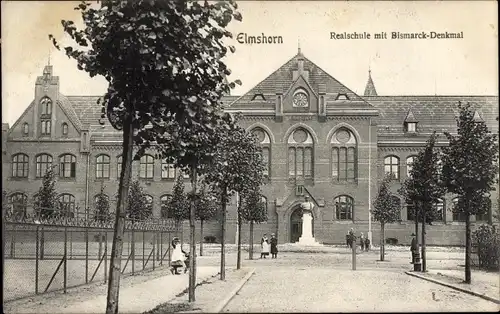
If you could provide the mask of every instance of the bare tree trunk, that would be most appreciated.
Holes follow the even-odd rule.
[[[254,234],[254,224],[253,220],[251,221],[250,222],[250,236],[249,243],[250,247],[249,252],[249,259],[252,260],[253,258],[254,240],[253,236]]]
[[[203,249],[204,235],[203,237],[204,231],[203,233],[204,220],[200,220],[200,256],[203,256]]]
[[[193,200],[190,205],[190,247],[189,270],[189,302],[195,302],[196,275],[196,249],[195,228],[195,224],[196,212],[195,203]],[[196,165],[191,166],[192,174],[191,178],[192,186],[192,196],[196,195],[197,181],[197,172]]]
[[[466,229],[465,258],[465,283],[470,284],[471,282],[471,265],[470,261],[471,249],[471,236],[470,219],[470,215],[468,211],[466,214]]]
[[[426,234],[425,228],[426,220],[426,210],[423,211],[422,220],[422,249],[421,247],[422,254],[421,252],[422,258],[422,271],[425,272],[426,272],[426,240],[425,242]]]
[[[107,299],[106,314],[118,314],[121,261],[123,246],[123,240],[125,225],[125,210],[128,206],[128,192],[130,183],[133,147],[133,137],[132,116],[128,115],[123,127],[123,141],[122,164],[122,171],[120,177],[120,183],[118,193],[118,199],[114,229],[109,275]]]
[[[237,251],[237,269],[241,269],[241,233],[242,227],[241,208],[241,202],[240,200],[237,212],[238,213],[237,218],[238,224],[237,229],[238,227]]]
[[[385,240],[384,242],[385,234],[385,229],[384,231],[385,226],[384,223],[381,223],[381,231],[380,248],[380,260],[383,261],[384,261],[385,253]],[[354,242],[353,245],[356,245]]]
[[[221,211],[222,209],[221,218],[221,251],[220,280],[225,280],[225,241],[226,217],[227,195],[227,188],[223,188],[222,190],[221,205]]]

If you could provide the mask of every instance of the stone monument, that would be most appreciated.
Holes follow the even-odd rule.
[[[306,195],[305,200],[301,205],[302,213],[302,234],[299,240],[298,244],[301,245],[313,246],[320,245],[314,238],[312,233],[313,223],[313,218],[312,214],[314,207],[314,205]]]

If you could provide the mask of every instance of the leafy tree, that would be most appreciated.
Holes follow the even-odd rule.
[[[111,218],[111,214],[109,211],[109,198],[105,195],[104,191],[104,187],[105,186],[101,185],[100,193],[97,195],[95,207],[95,213],[93,219],[95,221],[101,222],[102,223],[106,223],[110,221],[112,217]]]
[[[236,192],[245,195],[248,191],[259,187],[262,182],[264,165],[254,135],[237,125],[236,120],[232,123],[218,129],[219,140],[216,146],[216,150],[214,160],[210,165],[210,169],[206,172],[205,181],[211,183],[220,200],[221,206],[221,276],[221,280],[225,280],[225,233],[226,211],[227,203],[232,195]],[[238,207],[239,230],[241,231],[241,201]],[[241,241],[238,245],[241,250]]]
[[[200,223],[200,256],[204,255],[203,254],[203,242],[204,234],[203,230],[204,222],[211,219],[216,215],[217,211],[217,206],[216,197],[207,187],[206,183],[202,183],[199,193],[197,193],[196,202],[196,216]],[[189,195],[192,197],[192,193]]]
[[[250,224],[250,238],[249,242],[250,246],[249,253],[249,259],[253,259],[254,229],[253,231],[254,223],[260,223],[264,222],[268,220],[267,204],[263,203],[262,195],[260,189],[256,189],[247,194],[243,201],[244,204],[242,208],[241,215],[242,219],[243,219]]]
[[[471,283],[470,255],[471,251],[471,235],[470,216],[484,213],[486,209],[485,200],[492,191],[497,180],[498,170],[498,139],[496,135],[491,133],[485,123],[473,109],[470,103],[465,104],[459,103],[459,115],[457,119],[457,134],[452,136],[449,132],[445,133],[450,145],[443,150],[443,182],[449,192],[458,195],[457,211],[465,214],[466,231],[465,274],[465,283]]]
[[[387,175],[384,179],[381,184],[377,197],[374,203],[374,208],[372,211],[373,216],[376,221],[380,222],[381,228],[381,233],[380,260],[384,262],[385,254],[385,224],[389,223],[393,223],[401,219],[401,205],[397,196],[393,194],[390,190],[389,185],[392,179],[393,179],[391,175]]]
[[[144,220],[152,216],[152,211],[151,204],[149,204],[143,189],[138,180],[134,180],[130,186],[129,199],[127,214],[128,218],[135,220]]]
[[[52,167],[50,167],[45,174],[42,180],[42,185],[39,190],[37,197],[34,203],[35,212],[37,216],[43,219],[56,216],[59,207],[58,194],[55,187],[56,181],[55,174]]]
[[[173,157],[179,166],[194,165],[196,158],[176,158],[190,155],[185,152],[193,152],[196,143],[203,143],[204,134],[210,130],[218,120],[219,101],[223,92],[228,92],[235,83],[229,83],[224,79],[231,73],[222,60],[228,51],[223,40],[233,35],[224,29],[232,19],[241,20],[241,16],[236,10],[236,5],[233,1],[227,2],[148,1],[144,0],[128,1],[109,0],[100,2],[100,7],[92,7],[90,3],[83,2],[75,9],[81,11],[85,29],[77,29],[73,21],[61,21],[64,29],[76,43],[78,47],[64,47],[67,55],[77,61],[79,69],[86,71],[92,76],[103,75],[110,84],[103,98],[103,118],[107,117],[112,126],[123,133],[122,171],[118,198],[108,290],[107,313],[117,313],[119,291],[121,255],[123,244],[124,219],[122,213],[128,206],[127,194],[129,189],[133,145],[139,149],[133,159],[138,159],[151,146],[166,146],[158,152]],[[190,276],[189,300],[194,301],[194,277],[196,269],[192,269]],[[55,46],[60,48],[53,36],[49,35]],[[194,221],[194,206],[190,219]],[[178,134],[189,141],[181,141]],[[196,138],[197,133],[201,135],[201,141]],[[174,131],[178,125],[180,132]],[[233,52],[235,47],[228,47]]]
[[[179,232],[181,223],[184,220],[189,218],[189,204],[186,195],[184,191],[184,181],[182,173],[178,172],[173,188],[172,192],[172,196],[168,202],[167,209],[171,217],[175,220],[177,232]]]
[[[428,140],[425,148],[418,153],[413,163],[409,178],[405,180],[399,192],[403,195],[407,203],[412,204],[415,211],[414,216],[417,221],[421,221],[422,225],[422,271],[426,271],[426,234],[425,230],[426,224],[432,224],[433,221],[442,219],[443,212],[439,212],[435,206],[444,195],[446,191],[442,184],[440,168],[440,154],[435,148],[437,136],[435,131]]]

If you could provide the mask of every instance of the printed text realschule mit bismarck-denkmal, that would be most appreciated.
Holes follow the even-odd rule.
[[[463,39],[464,37],[463,32],[440,32],[432,31],[428,32],[423,31],[419,32],[408,33],[404,32],[381,32],[377,33],[361,32],[330,32],[330,39],[338,40],[349,39]]]

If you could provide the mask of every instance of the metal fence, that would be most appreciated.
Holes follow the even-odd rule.
[[[87,215],[48,217],[43,218],[22,216],[4,216],[4,232],[3,236],[4,260],[4,301],[10,301],[38,294],[60,290],[66,292],[67,288],[74,287],[94,282],[107,282],[112,247],[114,220],[103,221]],[[179,235],[174,221],[153,219],[142,221],[127,219],[123,241],[122,266],[121,274],[132,274],[169,265],[171,253],[169,249],[172,238]]]

